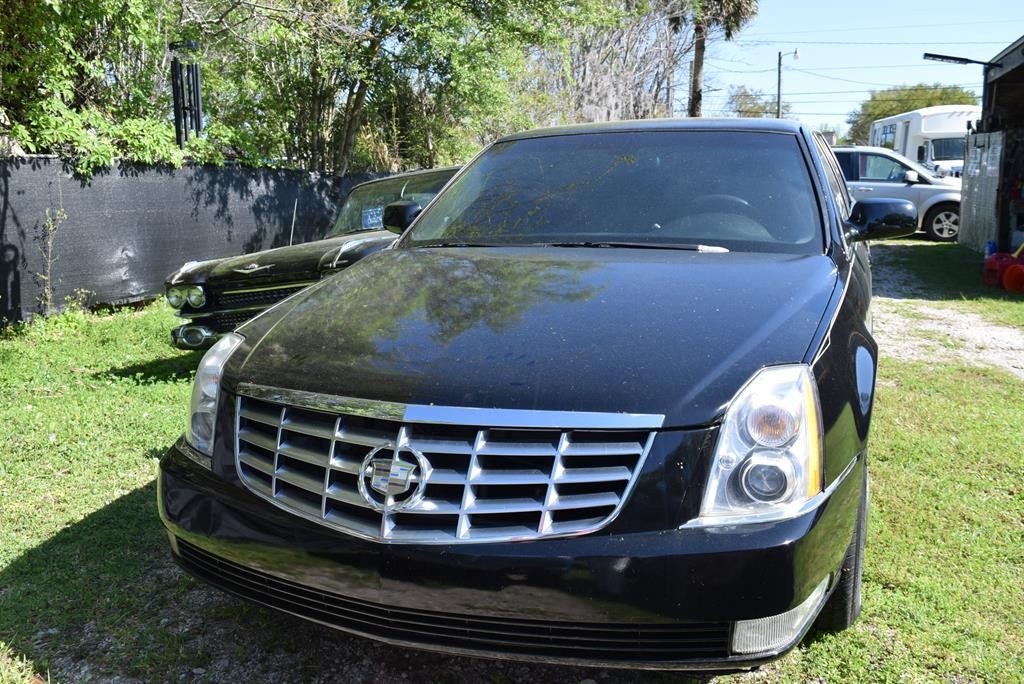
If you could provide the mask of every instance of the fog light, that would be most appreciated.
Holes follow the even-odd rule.
[[[186,298],[190,306],[197,309],[205,305],[206,299],[203,289],[198,286],[188,287],[186,294]]]
[[[189,325],[181,327],[178,331],[178,337],[181,343],[190,348],[198,348],[204,345],[210,339],[216,335],[211,329],[204,326]]]
[[[827,588],[828,578],[827,576],[800,605],[784,613],[761,619],[737,621],[733,632],[732,651],[738,654],[749,654],[776,651],[792,642],[802,633],[810,619],[814,616]]]

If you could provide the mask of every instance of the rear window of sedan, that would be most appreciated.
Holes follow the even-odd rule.
[[[404,241],[406,247],[454,243],[500,245],[619,242],[642,245],[708,245],[732,250],[810,254],[823,252],[823,225],[808,166],[795,135],[765,132],[676,130],[585,133],[521,139],[496,143],[478,158],[422,216]]]

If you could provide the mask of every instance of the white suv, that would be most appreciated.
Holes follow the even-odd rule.
[[[921,221],[920,227],[931,239],[941,241],[956,241],[959,230],[961,191],[961,178],[941,177],[919,164],[887,148],[864,146],[835,146],[833,150],[840,164],[852,196],[856,200],[872,197],[908,199],[916,205]]]

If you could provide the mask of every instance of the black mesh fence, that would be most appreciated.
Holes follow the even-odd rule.
[[[87,305],[130,303],[160,295],[165,277],[185,262],[242,254],[323,237],[342,202],[353,185],[371,176],[337,178],[287,170],[189,165],[179,169],[118,163],[85,183],[74,176],[67,165],[54,158],[0,159],[0,321],[18,321],[48,310],[59,311],[68,297],[82,297]]]

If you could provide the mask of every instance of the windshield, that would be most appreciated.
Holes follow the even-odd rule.
[[[800,253],[822,253],[822,225],[809,172],[795,135],[738,131],[678,130],[573,134],[499,142],[490,148],[418,219],[402,246],[543,244],[563,246],[682,248]]]
[[[416,201],[423,207],[434,197],[454,173],[454,169],[446,169],[438,172],[410,175],[406,175],[375,181],[358,186],[352,190],[341,209],[336,221],[328,235],[335,236],[357,232],[383,229],[382,219],[384,206],[392,202],[402,199]]]
[[[935,161],[958,160],[963,160],[965,151],[965,138],[958,138],[939,139],[931,141],[932,151],[932,159]]]

